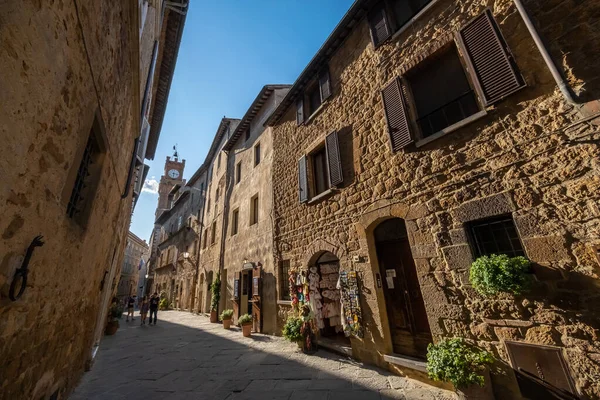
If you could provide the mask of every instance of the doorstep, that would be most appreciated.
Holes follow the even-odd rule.
[[[426,368],[427,364],[425,361],[411,357],[394,353],[390,355],[384,355],[383,357],[386,362],[402,367],[404,367],[424,372],[427,372]]]
[[[351,346],[344,345],[332,340],[324,338],[319,338],[317,341],[318,346],[319,346],[344,356],[352,357],[352,350]]]

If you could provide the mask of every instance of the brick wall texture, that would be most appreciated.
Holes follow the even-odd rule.
[[[390,217],[404,218],[434,341],[444,337],[462,336],[493,352],[502,362],[509,362],[504,341],[516,341],[561,347],[578,391],[591,398],[599,398],[600,354],[598,323],[600,267],[592,246],[600,242],[600,160],[598,119],[581,107],[566,104],[512,1],[457,1],[441,0],[399,36],[374,49],[364,17],[328,61],[333,94],[317,115],[298,127],[293,104],[273,129],[273,168],[275,260],[290,259],[292,267],[304,268],[315,251],[330,250],[340,259],[342,269],[359,271],[365,338],[351,340],[355,354],[363,360],[384,365],[381,355],[392,353],[383,292],[374,282],[378,268],[372,232],[379,222]],[[380,91],[391,78],[422,61],[433,49],[448,41],[448,34],[456,31],[489,6],[528,86],[487,110],[487,116],[419,148],[413,145],[395,153],[391,152]],[[596,72],[600,55],[598,16],[600,2],[552,1],[525,1],[558,64],[582,102],[599,97],[599,81]],[[512,215],[528,258],[536,263],[536,283],[530,293],[520,296],[481,297],[468,284],[468,271],[474,256],[465,229],[466,222],[501,214]],[[311,204],[299,204],[297,165],[301,156],[334,129],[339,132],[344,182],[331,196]],[[497,398],[514,398],[516,391],[511,375],[494,374]],[[363,256],[361,262],[353,263],[353,256]]]

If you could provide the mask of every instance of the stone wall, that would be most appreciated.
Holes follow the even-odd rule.
[[[110,276],[118,276],[118,270],[108,274],[111,265],[120,265],[125,244],[132,197],[122,200],[134,139],[139,133],[139,96],[136,92],[139,72],[133,69],[132,56],[138,50],[130,45],[138,40],[130,16],[135,13],[126,2],[24,2],[10,0],[4,3],[0,26],[0,114],[3,155],[0,160],[2,219],[0,223],[0,321],[0,355],[3,365],[0,377],[0,391],[5,398],[45,398],[58,391],[63,399],[77,382],[90,358],[96,324],[103,325],[105,320],[97,321],[104,291],[113,289]],[[66,217],[66,208],[73,182],[95,115],[102,125],[106,149],[98,184],[85,228]],[[46,245],[36,249],[29,265],[30,270],[27,288],[22,298],[15,302],[8,300],[8,288],[31,240],[41,233]]]
[[[365,338],[353,340],[353,352],[364,361],[386,365],[381,356],[392,352],[389,326],[382,289],[375,284],[375,273],[379,270],[372,231],[384,219],[397,216],[405,220],[434,341],[444,337],[463,336],[492,351],[507,366],[506,340],[561,346],[577,388],[587,397],[598,398],[600,394],[595,377],[600,374],[597,315],[599,266],[591,245],[599,243],[600,213],[598,206],[600,175],[598,141],[600,118],[589,115],[590,104],[579,108],[565,103],[512,1],[443,1],[438,2],[406,31],[374,49],[365,19],[357,24],[340,49],[332,55],[329,64],[333,94],[321,110],[305,124],[297,127],[293,105],[273,130],[274,152],[273,166],[274,216],[276,247],[275,261],[290,258],[292,267],[304,267],[312,252],[331,249],[340,259],[342,269],[356,269],[360,278]],[[424,59],[426,54],[485,8],[490,6],[528,86],[488,110],[484,118],[419,148],[412,146],[395,153],[391,152],[380,91],[393,76]],[[512,214],[528,258],[537,264],[535,289],[526,296],[486,299],[476,294],[468,283],[468,271],[473,258],[464,222],[505,213]],[[598,66],[597,51],[587,62],[586,46],[596,47],[600,30],[591,29],[597,24],[598,2],[551,2],[531,2],[533,18],[538,19],[546,39],[560,63],[568,78],[582,98],[598,98],[598,80],[588,65]],[[312,204],[298,203],[298,159],[333,130],[339,130],[344,184],[328,197]],[[494,375],[497,398],[518,398],[513,374]],[[575,25],[551,22],[565,19],[567,12]],[[361,262],[353,262],[353,256],[361,256]]]

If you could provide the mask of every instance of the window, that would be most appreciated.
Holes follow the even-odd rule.
[[[297,124],[299,125],[305,122],[305,105],[306,105],[309,117],[331,96],[331,89],[329,71],[327,65],[314,79],[307,87],[304,93],[297,99],[296,107],[297,115],[296,113]]]
[[[255,145],[254,150],[254,166],[256,166],[260,163],[261,159],[260,144],[261,143],[259,143]]]
[[[314,197],[322,193],[329,188],[329,184],[327,176],[328,172],[326,160],[326,156],[325,147],[322,148],[313,153],[310,157],[311,161],[312,183],[312,191]]]
[[[525,255],[513,221],[510,216],[501,216],[472,222],[467,225],[474,245],[474,252],[477,257],[494,254],[505,254],[512,257]]]
[[[368,16],[373,42],[376,46],[380,44],[401,28],[414,17],[428,4],[433,0],[383,0],[372,8]]]
[[[259,211],[259,204],[258,193],[257,195],[253,196],[251,200],[250,224],[251,225],[258,223]]]
[[[220,191],[218,187],[216,190],[216,195],[215,193],[216,199],[217,202],[219,199],[219,197]]]
[[[480,110],[474,91],[471,87],[467,78],[455,47],[451,46],[440,55],[430,60],[406,77],[412,93],[417,115],[417,121],[422,137],[427,137],[476,113]]]
[[[329,189],[343,183],[343,174],[341,164],[341,157],[339,149],[338,134],[335,130],[327,136],[323,145],[315,150],[307,156],[303,156],[299,161],[299,192],[300,202],[308,201],[310,197],[315,197],[325,192]]]
[[[235,180],[236,184],[240,182],[241,180],[241,161],[237,163],[236,168],[236,175]]]
[[[210,211],[210,198],[208,198],[207,203],[207,212]]]
[[[218,154],[217,163],[217,170],[220,169],[221,161],[221,153]]]
[[[216,242],[216,221],[214,221],[211,228],[211,244],[215,244]]]
[[[487,10],[464,27],[456,37],[456,41],[450,43],[401,77],[397,77],[382,90],[382,97],[392,151],[398,151],[416,140],[431,139],[421,142],[421,145],[461,127],[485,114],[485,107],[493,104],[524,87],[525,83],[516,65],[493,17],[491,11]],[[469,76],[462,64],[469,66]],[[460,55],[456,46],[460,48]]]
[[[290,294],[289,283],[289,278],[290,260],[282,260],[280,263],[280,283],[279,287],[280,293],[280,299],[287,301],[291,300]]]
[[[249,127],[245,132],[245,141],[248,141],[250,139],[251,135],[251,132]]]
[[[207,241],[208,231],[209,230],[205,229],[202,243],[202,249],[205,249],[207,246]]]
[[[103,155],[103,151],[100,140],[101,130],[98,119],[96,118],[90,131],[75,177],[73,185],[66,208],[66,212],[68,217],[83,226],[86,224],[87,220],[101,174]]]
[[[238,232],[238,227],[239,213],[239,209],[235,209],[232,213],[232,220],[231,224],[232,224],[231,234],[232,236],[237,234]]]

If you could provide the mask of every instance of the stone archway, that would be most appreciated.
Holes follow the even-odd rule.
[[[305,253],[306,255],[302,262],[302,267],[305,268],[310,265],[314,263],[319,256],[324,252],[329,252],[336,256],[339,260],[342,267],[347,259],[347,252],[345,248],[340,244],[335,244],[331,242],[327,241],[323,239],[316,239],[307,246]]]

